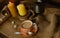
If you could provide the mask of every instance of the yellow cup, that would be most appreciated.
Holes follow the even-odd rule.
[[[19,4],[17,7],[19,15],[21,16],[25,16],[27,14],[24,4]]]

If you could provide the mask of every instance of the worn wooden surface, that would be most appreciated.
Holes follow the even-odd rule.
[[[60,10],[60,9],[56,8],[48,8],[50,7],[46,8],[45,9],[44,16],[45,14],[46,18],[50,23],[49,23],[41,18],[41,16],[36,16],[38,17],[37,21],[40,22],[38,24],[39,30],[35,36],[27,37],[30,38],[52,38],[52,37],[56,38],[60,38],[59,36],[60,34],[59,35],[60,31],[60,29],[59,27],[57,32],[54,31],[54,30],[56,26],[56,20],[57,22],[56,17],[54,14],[55,12],[58,13]],[[15,19],[11,17],[7,20],[7,21],[0,26],[0,32],[4,33],[4,35],[5,33],[7,37],[8,36],[10,38],[24,38],[19,35],[14,34],[14,32],[18,31],[15,29],[14,28],[14,27],[11,22],[14,20],[16,23],[16,24],[20,25],[21,21],[17,20],[19,19]],[[57,10],[58,12],[56,12]]]

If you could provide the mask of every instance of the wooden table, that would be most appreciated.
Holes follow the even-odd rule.
[[[17,19],[15,19],[11,17],[4,23],[0,27],[0,32],[4,33],[5,35],[8,36],[9,38],[23,38],[23,37],[21,37],[20,35],[17,35],[13,33],[16,32],[18,30],[14,29],[14,27],[11,22],[14,20],[16,22],[16,24],[18,24],[19,25],[22,22]],[[43,34],[45,29],[46,30],[45,32],[45,35],[48,35],[48,33],[46,33],[46,31],[48,32],[48,31],[50,31],[50,29],[49,30],[46,30],[46,28],[48,29],[49,28],[49,24],[46,23],[46,22],[42,21],[41,24],[38,24],[39,30],[36,35],[28,38],[46,38],[47,36],[45,36]],[[49,13],[53,13],[59,10],[60,11],[59,9],[56,8],[49,8],[49,7],[45,8],[45,14],[47,14],[48,13],[49,14]],[[50,10],[48,11],[48,10]],[[41,28],[41,27],[43,27]],[[48,27],[47,26],[48,26]],[[49,38],[50,38],[50,37]]]

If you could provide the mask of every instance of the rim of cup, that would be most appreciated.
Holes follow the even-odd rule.
[[[31,24],[30,28],[33,24],[32,21],[28,20],[24,20],[26,21],[22,22],[21,26],[24,26],[22,25],[27,22],[31,23]],[[23,27],[23,28],[24,28],[25,27]]]

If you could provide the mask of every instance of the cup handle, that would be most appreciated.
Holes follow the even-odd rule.
[[[34,26],[36,26],[36,23],[33,23]]]
[[[29,20],[33,20],[31,19],[33,18],[35,14],[33,10],[29,9],[31,10],[29,10],[32,15],[29,17]]]

